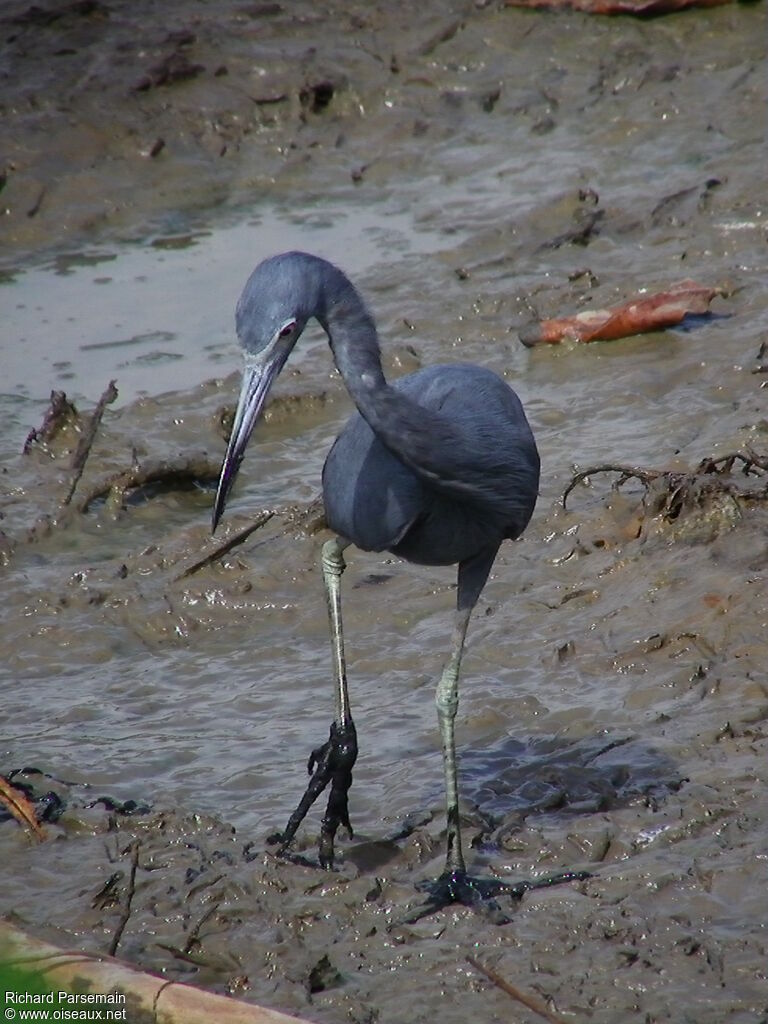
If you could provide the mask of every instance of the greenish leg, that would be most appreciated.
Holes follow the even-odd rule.
[[[457,610],[450,658],[444,669],[436,691],[436,702],[442,745],[447,817],[447,836],[446,873],[465,872],[465,864],[462,849],[458,801],[457,764],[455,741],[455,722],[458,706],[458,685],[463,648],[471,612],[471,607]]]
[[[330,784],[327,808],[321,824],[319,840],[319,859],[321,866],[331,868],[334,861],[334,840],[339,825],[343,826],[352,838],[353,832],[349,818],[347,794],[352,783],[352,772],[357,756],[357,744],[355,727],[351,716],[346,676],[341,614],[340,579],[345,567],[343,552],[349,543],[338,537],[323,544],[321,561],[329,614],[333,666],[335,701],[335,718],[331,725],[329,740],[311,752],[308,762],[308,771],[312,777],[296,809],[291,816],[284,832],[271,838],[281,844],[281,852],[285,852],[312,804]]]
[[[337,536],[323,544],[321,561],[327,601],[329,619],[335,689],[336,724],[343,729],[349,725],[351,718],[346,672],[342,624],[340,585],[341,577],[346,567],[343,551],[350,544]]]

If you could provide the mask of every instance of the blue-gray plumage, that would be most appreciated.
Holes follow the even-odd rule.
[[[377,402],[375,416],[353,415],[330,450],[323,472],[323,491],[328,525],[366,551],[387,551],[424,566],[456,564],[494,543],[519,537],[530,519],[538,488],[538,457],[519,398],[494,372],[474,365],[433,365],[396,381],[388,390],[385,406]]]
[[[458,564],[457,612],[450,657],[438,686],[436,701],[443,743],[448,821],[446,870],[443,878],[448,898],[462,900],[465,871],[460,835],[454,737],[460,663],[468,621],[503,540],[519,538],[531,516],[538,492],[539,460],[535,442],[520,401],[510,387],[491,370],[472,365],[434,365],[389,384],[383,375],[377,333],[372,316],[348,278],[331,263],[306,253],[290,252],[263,261],[253,272],[237,305],[236,327],[246,357],[243,382],[212,515],[215,530],[249,438],[271,386],[309,319],[315,317],[326,331],[336,364],[357,407],[328,454],[323,473],[323,493],[327,523],[337,536],[323,547],[323,569],[329,606],[336,692],[336,716],[329,741],[311,754],[310,767],[315,776],[280,840],[287,846],[310,805],[330,781],[331,791],[320,839],[320,863],[332,864],[334,835],[340,823],[350,829],[346,800],[356,751],[344,662],[339,581],[344,568],[343,551],[350,542],[367,551],[388,551],[415,563],[431,565]]]

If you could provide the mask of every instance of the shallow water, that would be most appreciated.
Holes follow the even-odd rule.
[[[455,574],[354,551],[343,583],[350,683],[361,748],[350,805],[360,847],[348,848],[342,877],[298,948],[289,938],[318,873],[257,861],[284,902],[272,905],[240,861],[223,881],[228,906],[245,899],[247,923],[223,915],[196,981],[227,988],[233,969],[216,961],[222,941],[252,978],[245,994],[319,1020],[398,1018],[397,998],[422,961],[430,979],[411,1019],[432,1019],[439,990],[453,995],[448,1020],[466,1020],[477,992],[454,957],[473,942],[582,1019],[751,1020],[764,995],[763,915],[743,895],[764,885],[766,657],[766,505],[705,502],[671,523],[643,514],[638,486],[615,493],[600,474],[559,503],[574,470],[598,463],[691,469],[704,457],[767,444],[764,374],[754,373],[767,332],[765,191],[759,120],[765,99],[763,9],[739,6],[642,23],[490,10],[463,12],[463,27],[428,54],[401,44],[402,12],[368,14],[367,26],[312,24],[352,78],[327,112],[271,125],[270,148],[243,135],[251,176],[267,172],[281,131],[284,164],[258,196],[245,203],[245,158],[231,167],[227,204],[158,219],[152,195],[144,205],[74,241],[67,231],[30,254],[25,234],[7,253],[0,340],[3,530],[15,548],[6,561],[0,660],[6,725],[0,770],[32,765],[57,778],[72,808],[58,855],[73,875],[63,883],[44,846],[30,853],[12,823],[0,825],[9,878],[33,871],[34,883],[0,893],[0,909],[98,948],[110,916],[96,922],[77,894],[108,870],[98,834],[110,824],[82,807],[96,794],[178,814],[173,835],[195,835],[212,875],[217,845],[234,850],[225,828],[185,813],[225,819],[260,850],[266,833],[283,824],[301,792],[305,755],[327,732],[332,700],[318,554],[324,535],[295,528],[282,512],[229,555],[184,578],[181,571],[209,544],[211,489],[153,490],[116,511],[97,503],[85,516],[58,512],[73,435],[21,458],[25,433],[40,421],[50,388],[62,388],[86,410],[114,377],[121,397],[107,412],[80,488],[139,459],[203,450],[216,462],[224,452],[220,409],[235,402],[239,356],[232,329],[233,305],[254,262],[275,250],[301,246],[347,268],[375,311],[390,377],[436,361],[478,361],[505,375],[526,405],[543,456],[542,493],[524,539],[504,546],[470,629],[458,723],[463,797],[478,840],[473,866],[511,878],[584,864],[598,870],[597,882],[525,900],[511,932],[474,924],[462,912],[403,940],[413,959],[367,933],[409,899],[411,874],[439,871],[442,787],[432,690],[447,648]],[[224,527],[242,526],[261,509],[305,505],[317,494],[323,457],[350,408],[321,333],[313,329],[289,363],[244,464]],[[534,313],[560,315],[686,278],[730,288],[713,312],[681,329],[611,343],[523,349],[515,333]],[[139,908],[124,954],[156,970],[189,971],[155,947],[152,928],[176,937],[187,898],[158,916]],[[345,986],[308,998],[301,972],[337,941]],[[364,841],[386,838],[410,812],[435,814],[431,823],[377,867]],[[593,208],[596,192],[603,220],[587,245],[555,243]],[[147,809],[146,852],[184,873]],[[369,56],[371,39],[402,54],[397,75]],[[189,170],[180,159],[166,172],[181,209]],[[258,979],[262,946],[282,964],[271,984]],[[43,512],[62,522],[27,542],[27,531]],[[382,904],[364,900],[374,874],[387,877]],[[507,1019],[508,1007],[492,993],[486,1019]],[[629,948],[641,958],[634,975],[616,973]],[[311,857],[317,812],[298,846]],[[348,965],[364,954],[373,966],[364,978]],[[684,943],[695,938],[709,951],[691,960]],[[310,29],[283,25],[287,47]]]
[[[40,416],[51,388],[62,388],[74,399],[93,397],[94,388],[113,377],[118,381],[121,405],[135,398],[181,388],[191,388],[214,375],[230,373],[237,366],[238,351],[233,328],[233,309],[252,264],[263,254],[302,246],[341,262],[352,246],[359,273],[368,270],[389,253],[416,254],[439,246],[440,236],[426,228],[414,232],[413,218],[401,212],[328,202],[281,208],[266,204],[263,211],[242,213],[234,220],[173,235],[157,234],[142,243],[122,243],[57,254],[40,265],[16,270],[2,288],[4,314],[3,393],[0,397],[0,421],[7,456],[18,449],[19,435]],[[216,302],[191,303],[194,296],[216,295]]]

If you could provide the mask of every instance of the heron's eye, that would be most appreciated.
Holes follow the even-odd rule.
[[[296,321],[290,321],[281,328],[279,332],[279,338],[287,338],[294,332],[296,325]]]

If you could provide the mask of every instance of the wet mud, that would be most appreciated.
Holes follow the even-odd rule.
[[[114,954],[149,970],[324,1023],[538,1019],[466,960],[474,957],[564,1020],[748,1024],[768,1014],[764,896],[768,872],[768,599],[766,203],[762,121],[766,102],[764,5],[736,5],[645,20],[501,9],[491,4],[361,5],[104,3],[5,4],[3,8],[3,222],[0,355],[9,367],[0,397],[3,737],[0,771],[31,797],[47,834],[38,844],[9,816],[0,816],[0,914],[62,947]],[[286,240],[334,257],[364,290],[381,327],[385,370],[391,378],[435,361],[479,361],[503,373],[523,397],[543,455],[542,495],[526,535],[503,548],[470,627],[458,722],[462,802],[472,873],[513,883],[573,870],[592,877],[500,900],[512,923],[500,927],[461,907],[407,925],[419,883],[442,871],[444,826],[434,687],[448,643],[455,574],[354,552],[343,582],[350,682],[361,751],[349,800],[354,839],[341,841],[336,872],[316,867],[317,807],[297,836],[291,860],[276,857],[266,838],[285,823],[303,789],[308,751],[326,737],[333,703],[318,555],[325,536],[318,494],[322,458],[351,407],[320,334],[312,334],[281,377],[221,529],[210,538],[212,491],[238,388],[231,306],[253,263]],[[606,307],[688,277],[719,291],[708,315],[687,317],[677,329],[617,341],[524,348],[517,335],[532,321]],[[121,300],[147,328],[105,320],[90,337],[97,310]],[[71,322],[83,336],[63,350]]]

